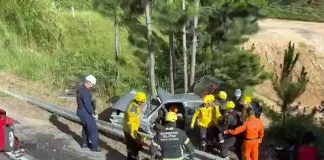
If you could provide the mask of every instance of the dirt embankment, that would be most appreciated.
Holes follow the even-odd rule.
[[[324,23],[317,23],[297,21],[293,21],[269,19],[264,19],[266,20],[259,21],[260,31],[256,34],[250,37],[250,40],[245,44],[244,48],[250,48],[254,42],[255,49],[253,53],[260,55],[261,61],[264,65],[266,70],[276,73],[280,73],[280,65],[283,61],[284,51],[287,47],[290,41],[295,44],[296,51],[301,55],[298,63],[297,63],[295,75],[299,74],[303,65],[308,72],[309,80],[306,91],[300,97],[296,102],[301,102],[302,105],[311,107],[319,105],[321,100],[324,100],[324,77],[323,79],[324,71]],[[259,94],[265,95],[270,99],[277,100],[276,94],[271,85],[271,81],[267,81],[259,85],[255,88]]]

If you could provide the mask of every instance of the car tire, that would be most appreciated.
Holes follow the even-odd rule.
[[[5,130],[5,141],[4,152],[10,152],[14,150],[15,146],[15,141],[16,143],[14,132],[12,127],[6,127]]]

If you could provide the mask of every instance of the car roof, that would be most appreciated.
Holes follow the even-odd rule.
[[[161,88],[158,89],[158,94],[160,99],[162,103],[167,102],[186,102],[188,101],[193,102],[191,101],[198,102],[202,102],[202,100],[199,96],[194,93],[175,94],[172,94],[165,90]]]
[[[169,98],[166,102],[170,102],[181,101],[181,102],[194,101],[196,102],[197,101],[199,102],[203,100],[197,95],[193,93],[187,93],[185,94],[176,94],[170,97]]]

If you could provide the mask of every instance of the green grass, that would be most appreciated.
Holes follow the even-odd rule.
[[[72,85],[81,77],[87,74],[94,74],[98,79],[98,92],[103,96],[110,96],[116,94],[122,94],[126,91],[144,86],[145,81],[145,77],[141,75],[143,63],[139,57],[134,54],[135,48],[128,41],[129,33],[125,28],[120,28],[119,33],[119,37],[121,56],[121,61],[117,64],[115,60],[114,45],[114,29],[112,20],[94,11],[76,12],[74,18],[70,12],[59,11],[52,8],[51,1],[25,1],[11,0],[12,2],[0,6],[0,69],[6,71],[18,74],[32,80],[41,80],[50,85],[54,84],[58,87],[62,87],[65,85]],[[120,73],[118,81],[116,81],[116,74],[117,68]],[[32,5],[36,8],[24,8],[28,5]]]
[[[288,5],[284,5],[277,3],[279,2],[274,2],[269,5],[261,10],[261,14],[268,18],[276,18],[280,19],[297,20],[315,22],[324,22],[324,9],[323,11],[324,5],[324,1],[322,0],[317,1],[319,2],[315,2],[312,4],[308,4],[307,1],[302,1],[292,2],[292,3]]]

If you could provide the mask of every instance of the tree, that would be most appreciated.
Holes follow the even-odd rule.
[[[260,63],[260,58],[256,55],[251,53],[251,50],[245,50],[238,47],[248,40],[247,35],[257,32],[258,28],[257,20],[261,17],[259,14],[259,8],[260,4],[251,4],[246,1],[200,1],[200,9],[199,26],[197,32],[198,36],[199,56],[196,57],[196,77],[200,77],[207,74],[212,75],[224,81],[233,87],[238,87],[243,88],[247,86],[252,86],[260,83],[265,79],[270,78],[270,74],[263,71],[263,67]]]
[[[115,51],[115,57],[116,61],[119,61],[120,56],[119,37],[119,27],[124,23],[127,18],[124,13],[123,10],[129,10],[129,6],[125,5],[125,0],[95,0],[94,3],[94,7],[100,11],[105,14],[110,14],[110,10],[114,11],[112,12],[114,19],[114,31],[115,43],[114,47]]]
[[[194,17],[193,34],[192,48],[191,59],[191,63],[190,80],[190,86],[193,85],[193,84],[195,80],[195,74],[196,60],[197,44],[197,36],[196,31],[198,28],[198,24],[199,10],[199,6],[200,0],[195,0],[196,12],[197,12]]]
[[[145,2],[145,18],[146,20],[147,36],[148,50],[150,62],[149,68],[150,78],[151,88],[152,96],[155,97],[157,96],[156,86],[155,77],[155,56],[153,50],[153,42],[152,37],[153,39],[152,32],[151,22],[150,9],[151,4],[150,0],[144,0]]]
[[[282,118],[282,122],[284,123],[286,122],[287,112],[290,104],[294,102],[295,98],[296,99],[305,91],[308,80],[307,73],[304,66],[302,68],[299,75],[297,76],[296,80],[294,80],[292,72],[294,71],[297,61],[298,63],[299,57],[299,53],[295,54],[295,46],[290,41],[288,47],[285,51],[283,64],[280,65],[281,69],[281,75],[276,75],[276,77],[273,81],[273,85],[275,90],[276,91],[278,96],[281,101]]]
[[[188,90],[188,74],[187,63],[188,65],[187,60],[187,49],[186,42],[187,44],[186,36],[187,32],[186,34],[186,20],[183,24],[182,31],[182,44],[183,60],[183,68],[184,80],[183,78],[184,82],[184,92],[187,92]],[[182,8],[185,12],[186,8],[186,0],[182,0]]]
[[[176,93],[173,91],[175,90],[174,87],[174,62],[175,54],[174,41],[175,37],[174,36],[174,32],[170,31],[169,32],[169,53],[170,61],[169,59],[170,66],[169,64],[170,74],[169,72],[170,76],[170,89],[172,94]],[[172,6],[173,4],[173,0],[169,0],[169,2]]]

